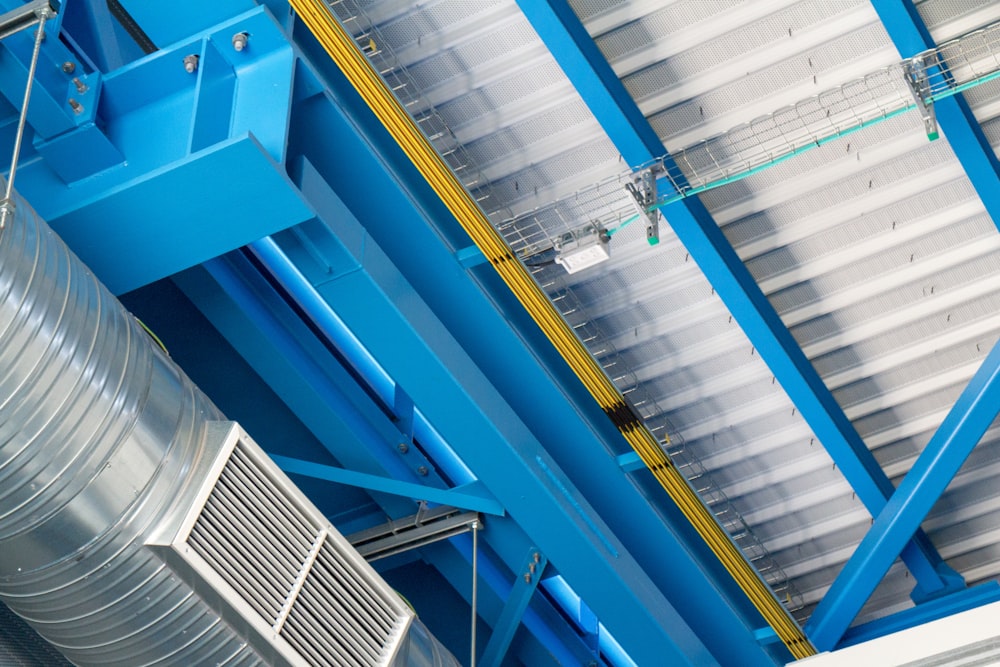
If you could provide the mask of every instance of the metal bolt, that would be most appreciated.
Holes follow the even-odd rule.
[[[76,67],[75,62],[67,61],[62,64],[62,71],[67,74],[74,74]]]
[[[427,467],[422,465],[417,468],[416,471],[420,476],[427,476],[429,471]]]
[[[68,101],[69,105],[75,114],[79,114],[83,113],[84,107],[76,100],[71,97]]]
[[[86,84],[82,82],[80,78],[74,76],[73,80],[72,80],[79,94],[83,94],[87,92],[89,88]]]
[[[199,56],[195,54],[191,54],[183,57],[183,63],[185,71],[189,73],[193,73],[198,69]]]
[[[531,564],[530,562],[528,568],[530,573],[534,574],[536,567],[536,565],[533,561]]]
[[[531,575],[529,572],[525,572],[523,576],[524,580],[526,584],[530,584],[531,582]]]
[[[540,562],[540,553],[538,552],[534,552],[532,558],[533,556],[533,560],[536,564]]]
[[[232,36],[232,43],[233,47],[237,52],[241,52],[247,47],[249,35],[245,32],[238,32]]]
[[[405,442],[400,442],[397,447],[398,451],[402,454],[406,454],[409,450],[409,445]]]

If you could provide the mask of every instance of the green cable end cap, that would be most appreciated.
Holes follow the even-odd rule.
[[[659,238],[654,236],[655,237],[648,237],[647,240],[649,245],[652,246],[657,245],[659,242]]]
[[[935,131],[934,132],[928,133],[928,139],[931,141],[937,140],[940,136],[939,132]]]

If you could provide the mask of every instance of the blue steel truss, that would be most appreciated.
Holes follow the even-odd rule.
[[[344,484],[364,487],[381,513],[406,516],[418,495],[494,513],[482,533],[489,550],[481,570],[487,608],[481,616],[497,634],[485,649],[493,662],[515,643],[522,659],[535,665],[543,655],[574,664],[596,657],[533,582],[519,583],[526,555],[537,546],[552,571],[568,582],[637,663],[771,665],[788,657],[783,647],[768,640],[762,619],[675,510],[646,498],[631,478],[618,434],[488,267],[467,251],[469,240],[283,1],[181,0],[168,5],[124,0],[158,49],[144,56],[110,20],[103,2],[85,0],[67,24],[94,53],[90,61],[49,39],[42,57],[55,64],[79,59],[87,89],[83,113],[69,112],[66,80],[41,81],[40,104],[29,117],[33,140],[24,153],[18,188],[115,292],[121,293],[169,276],[339,464],[285,456],[293,472]],[[964,582],[946,566],[917,527],[921,516],[914,490],[896,498],[889,482],[704,207],[694,198],[666,206],[663,213],[871,512],[878,515],[876,546],[857,557],[880,565],[900,552],[918,581],[917,598],[963,588]],[[642,164],[666,151],[566,2],[520,1],[523,10],[629,163]],[[996,222],[1000,208],[997,162],[963,101],[938,107],[938,119]],[[424,559],[468,598],[468,545],[459,539],[423,550]],[[18,98],[24,75],[24,45],[14,40],[0,60],[0,93]],[[267,235],[288,270],[278,291],[266,268],[268,256],[232,252]],[[922,43],[907,44],[900,52],[922,51],[927,39],[908,3],[875,2],[892,33],[896,5]],[[978,414],[995,396],[996,352],[991,375],[957,411]],[[952,468],[974,435],[942,425],[943,448]],[[840,639],[848,612],[820,616],[820,637],[830,646]],[[946,477],[933,462],[912,484],[917,491],[940,487]],[[864,590],[853,582],[827,604],[850,609]],[[239,31],[251,34],[252,49],[232,50],[230,36]],[[200,57],[195,72],[180,66],[188,54]],[[440,441],[421,452],[414,440]],[[531,638],[511,643],[520,626]],[[268,448],[286,455],[279,437]]]
[[[299,425],[327,451],[310,462],[276,435],[257,439],[299,473],[311,473],[310,487],[328,494],[336,481],[361,484],[379,512],[404,517],[419,494],[493,511],[481,533],[488,550],[481,580],[495,606],[482,617],[499,633],[487,657],[497,659],[508,644],[532,665],[544,654],[572,664],[602,661],[542,594],[513,584],[530,546],[538,546],[552,572],[568,583],[637,664],[774,664],[789,657],[784,647],[761,638],[764,621],[694,532],[663,499],[651,501],[613,459],[623,448],[620,435],[490,268],[459,252],[471,242],[321,49],[280,1],[258,6],[248,0],[180,1],[168,6],[124,0],[154,47],[145,55],[103,41],[128,39],[117,29],[102,29],[108,14],[71,22],[89,35],[72,42],[101,48],[91,75],[101,94],[99,122],[83,128],[58,126],[27,148],[19,175],[20,190],[115,292],[121,293],[169,277],[275,393]],[[465,576],[463,541],[456,537],[451,545],[435,545],[422,556],[451,581]],[[274,239],[255,253],[236,250],[268,234]],[[250,35],[250,48],[235,50],[230,39],[238,31]],[[53,109],[66,102],[59,81],[51,92]],[[505,611],[495,605],[513,590],[520,598]],[[278,279],[265,268],[271,260],[285,263]],[[198,55],[198,67],[186,72],[184,57]],[[90,2],[87,11],[108,12],[103,2]]]
[[[699,200],[693,198],[676,201],[660,210],[771,370],[867,508],[874,515],[881,511],[893,490],[893,486],[719,228]],[[628,163],[641,166],[668,153],[569,5],[562,0],[519,0],[519,5],[556,60]],[[964,588],[962,577],[944,563],[924,534],[918,531],[904,550],[903,559],[917,581],[914,597],[920,599]]]

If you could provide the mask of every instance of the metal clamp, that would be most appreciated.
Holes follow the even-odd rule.
[[[918,55],[905,62],[903,65],[906,81],[917,108],[921,112],[927,137],[932,141],[938,139],[940,135],[937,124],[933,101],[930,97],[929,68],[924,55]]]
[[[32,2],[0,15],[0,39],[1,39],[37,24],[43,19],[53,18],[58,13],[59,3],[54,0],[36,0]]]
[[[631,196],[636,208],[638,215],[646,221],[646,240],[651,245],[656,245],[659,241],[659,212],[650,209],[657,203],[657,174],[662,170],[662,166],[654,165],[632,174],[632,181],[626,183],[625,187]]]

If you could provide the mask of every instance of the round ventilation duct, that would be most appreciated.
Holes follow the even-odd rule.
[[[287,664],[248,639],[245,627],[238,631],[218,613],[218,596],[195,588],[146,545],[158,527],[170,522],[176,499],[190,496],[192,488],[205,483],[197,475],[213,452],[207,433],[224,416],[161,351],[128,313],[25,202],[18,200],[15,217],[0,234],[0,598],[75,664],[132,667],[143,665],[228,665]],[[458,665],[422,628],[409,634],[397,656],[413,664]]]

